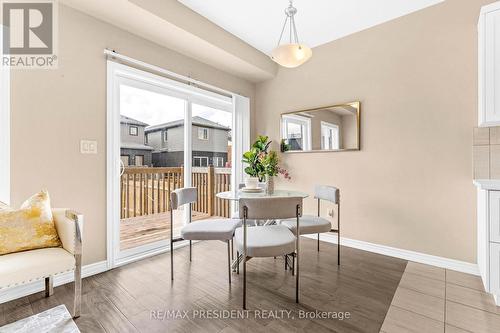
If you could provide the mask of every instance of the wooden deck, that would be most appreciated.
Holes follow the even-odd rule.
[[[168,239],[170,232],[170,212],[162,213],[126,218],[121,220],[120,237],[120,248],[123,250],[158,241]],[[183,225],[183,211],[174,211],[174,235],[178,236]],[[207,214],[193,211],[193,221],[211,217]]]

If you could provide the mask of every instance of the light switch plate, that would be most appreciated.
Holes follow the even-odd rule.
[[[91,140],[81,140],[80,143],[80,150],[81,154],[97,154],[97,141]]]

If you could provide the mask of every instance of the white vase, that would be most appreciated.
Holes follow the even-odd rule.
[[[249,189],[254,189],[258,188],[258,185],[259,181],[258,177],[247,177],[245,180],[245,187]]]

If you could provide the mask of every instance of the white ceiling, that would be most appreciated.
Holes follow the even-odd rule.
[[[315,47],[365,29],[444,1],[445,0],[295,0],[294,5],[298,10],[296,21],[300,41],[311,47]],[[284,8],[288,6],[288,0],[177,0],[224,29],[261,51],[268,54],[276,45],[285,19]]]

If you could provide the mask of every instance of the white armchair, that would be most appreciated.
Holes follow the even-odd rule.
[[[74,270],[74,302],[73,317],[79,317],[81,308],[81,266],[82,242],[81,231],[83,216],[70,210],[62,209],[52,209],[53,215],[58,235],[62,243],[62,248],[46,248],[13,253],[4,255],[0,255],[0,290],[40,280],[45,278],[45,294],[47,298],[53,294],[53,280],[54,276]]]

